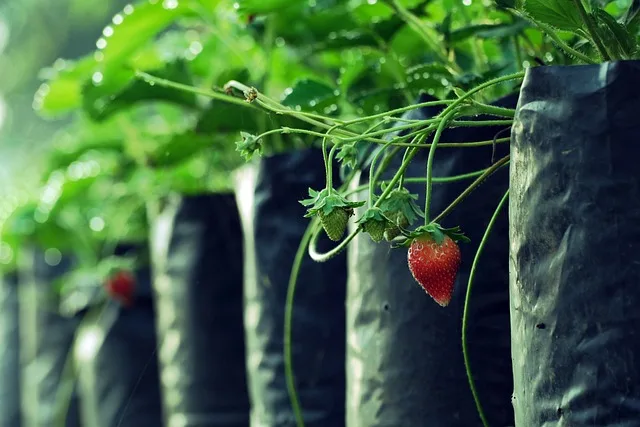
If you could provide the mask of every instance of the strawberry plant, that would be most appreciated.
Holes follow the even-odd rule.
[[[493,80],[481,87],[491,92],[472,91],[474,97],[457,98],[455,87],[471,89],[476,83],[519,68],[502,55],[501,47],[508,46],[527,27],[509,15],[480,7],[450,8],[448,2],[386,2],[373,5],[365,2],[337,2],[281,8],[282,4],[241,2],[236,23],[223,19],[231,9],[194,1],[168,5],[163,2],[144,2],[124,9],[105,30],[95,53],[47,72],[48,79],[36,96],[35,105],[44,114],[73,113],[82,132],[66,160],[70,163],[86,150],[114,151],[130,169],[116,177],[118,185],[150,206],[152,222],[162,197],[174,191],[189,192],[211,188],[203,177],[212,176],[219,180],[238,164],[236,150],[246,158],[318,143],[324,150],[328,185],[323,189],[313,189],[306,203],[313,221],[306,239],[313,259],[325,261],[346,247],[354,233],[328,254],[316,253],[317,223],[322,223],[332,239],[340,240],[354,208],[366,204],[369,210],[358,220],[358,231],[364,231],[376,241],[386,238],[409,243],[416,233],[431,233],[444,215],[432,219],[415,204],[415,198],[403,185],[403,171],[420,149],[431,147],[430,164],[445,125],[465,126],[478,125],[460,119],[485,112],[508,118],[513,112],[489,106],[484,100],[512,90],[503,83],[516,77]],[[333,159],[340,160],[345,182],[367,166],[370,172],[369,200],[350,201],[342,188],[334,188],[330,178]],[[433,119],[390,126],[402,113],[422,105],[403,107],[424,91],[441,99],[426,104],[446,107],[445,113]],[[378,179],[391,158],[404,149],[403,164],[391,180],[381,183]],[[477,184],[507,162],[503,161],[487,171],[474,172]],[[287,356],[290,389],[298,417],[291,363]],[[425,217],[424,228],[412,232],[407,228],[419,218]],[[430,26],[423,16],[433,16],[442,20],[442,26]],[[401,130],[404,134],[389,141],[382,136]],[[470,146],[505,142],[501,141],[475,141]],[[225,33],[225,43],[219,43],[218,28]],[[462,20],[470,26],[453,26],[453,20]],[[349,23],[336,20],[336,16],[349,16]],[[285,341],[285,354],[290,355],[290,341]],[[430,176],[424,182],[429,189],[434,179]],[[260,47],[255,39],[271,40]],[[174,22],[180,29],[165,31]],[[472,36],[484,31],[486,36],[476,39]],[[507,48],[509,55],[515,55],[518,49]],[[506,124],[498,119],[484,124]],[[229,145],[229,136],[239,142]],[[435,133],[432,144],[425,142]],[[226,67],[218,66],[222,57]]]
[[[376,2],[326,0],[291,4],[280,1],[238,1],[233,7],[206,0],[143,1],[116,15],[91,55],[46,72],[48,79],[36,96],[36,106],[46,115],[73,111],[80,130],[76,133],[77,145],[59,164],[67,167],[91,150],[118,153],[121,170],[109,186],[122,185],[123,193],[146,202],[152,222],[166,196],[173,192],[195,193],[230,187],[229,173],[245,160],[315,145],[322,149],[326,174],[325,188],[309,188],[309,198],[301,201],[311,222],[303,238],[291,272],[284,349],[290,395],[298,426],[303,425],[293,374],[290,336],[296,280],[305,251],[314,261],[325,262],[344,250],[362,232],[377,243],[387,240],[394,249],[407,248],[407,264],[417,282],[441,307],[449,304],[465,245],[464,224],[446,224],[448,215],[495,173],[510,164],[510,156],[492,160],[489,167],[454,176],[433,176],[433,165],[440,150],[472,149],[509,143],[508,133],[516,110],[491,104],[494,100],[517,90],[528,66],[583,64],[638,58],[638,1],[562,0],[497,0],[492,6],[478,1],[380,0]],[[479,244],[469,278],[462,322],[463,348],[470,385],[483,424],[488,425],[471,375],[466,340],[469,304],[476,263],[497,216],[507,197],[505,193]],[[467,187],[439,213],[431,209],[434,182],[470,182]],[[451,142],[442,139],[446,129],[489,127],[505,128],[491,139]],[[441,111],[426,120],[403,119],[403,112],[434,106]],[[407,169],[423,150],[426,154],[423,177],[405,176]],[[318,250],[317,239],[322,231],[338,245],[323,254]],[[405,184],[410,181],[424,184],[424,206]],[[338,161],[344,184],[333,186],[333,162]],[[414,100],[425,93],[436,99],[414,104]],[[365,185],[352,185],[361,175],[369,176]]]

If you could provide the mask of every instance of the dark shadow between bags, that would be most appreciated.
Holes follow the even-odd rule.
[[[245,279],[247,363],[252,404],[252,423],[257,426],[272,427],[296,426],[286,386],[283,353],[283,334],[286,296],[291,269],[298,247],[310,220],[304,217],[306,211],[299,201],[308,197],[309,187],[319,190],[325,186],[325,173],[322,152],[317,149],[308,149],[262,158],[257,169],[239,176],[237,195],[242,213],[246,252],[245,272],[250,272]],[[305,255],[299,274],[294,304],[292,342],[293,364],[297,387],[306,427],[339,427],[344,425],[345,370],[345,328],[346,260],[344,254],[326,263],[317,263]],[[333,246],[324,238],[321,247],[325,249]]]
[[[166,422],[213,427],[247,427],[249,423],[249,401],[246,382],[243,319],[242,278],[242,235],[236,204],[232,194],[213,194],[209,195],[179,197],[173,208],[169,207],[154,226],[152,246],[154,274],[159,352]]]

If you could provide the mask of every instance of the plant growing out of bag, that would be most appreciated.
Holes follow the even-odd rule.
[[[265,52],[252,45],[249,49],[253,62],[233,51],[212,58],[215,62],[238,61],[238,65],[194,82],[178,64],[165,63],[143,48],[164,26],[184,18],[188,24],[195,16],[209,22],[218,22],[202,1],[184,0],[174,10],[142,2],[135,14],[148,17],[144,43],[124,38],[137,29],[116,25],[98,53],[106,59],[88,67],[90,72],[80,79],[85,63],[60,76],[65,88],[76,85],[87,114],[96,119],[143,99],[141,85],[153,86],[157,96],[191,111],[201,111],[195,95],[213,100],[213,113],[198,122],[197,131],[213,120],[224,132],[229,125],[236,136],[236,150],[246,159],[283,149],[287,141],[294,141],[289,147],[303,147],[321,141],[327,178],[326,188],[310,189],[309,198],[301,201],[311,219],[292,269],[285,326],[290,331],[292,304],[298,270],[305,251],[317,262],[327,261],[345,249],[358,233],[368,234],[374,242],[388,241],[393,248],[408,248],[408,265],[417,281],[441,306],[447,306],[458,264],[459,243],[467,242],[463,224],[443,224],[448,214],[495,172],[509,164],[509,156],[494,160],[488,168],[448,177],[432,176],[436,149],[470,149],[509,143],[509,137],[498,134],[491,140],[454,143],[441,141],[444,130],[457,127],[499,126],[508,131],[516,111],[488,104],[488,100],[513,91],[523,77],[522,63],[585,63],[636,58],[639,52],[637,34],[640,27],[640,0],[633,0],[623,11],[617,2],[602,0],[497,0],[495,9],[476,2],[453,13],[438,2],[411,2],[384,0],[373,6],[355,1],[329,7],[299,3],[284,9],[282,2],[238,1],[238,12],[247,32],[275,42]],[[163,152],[200,152],[204,144],[188,125],[181,134],[170,136],[168,149],[160,141],[136,152],[147,172],[164,160]],[[471,181],[465,190],[441,212],[432,212],[431,203],[434,182]],[[303,425],[292,376],[290,334],[286,334],[284,348],[290,394],[298,426]],[[500,201],[479,245],[471,269],[463,319],[466,326],[467,307],[476,265],[496,217],[509,193]],[[423,178],[405,177],[405,171],[421,149],[429,151]],[[425,120],[403,120],[402,113],[422,107],[441,107],[441,112]],[[420,207],[405,185],[409,180],[425,184],[425,205]],[[318,253],[317,239],[322,232],[339,244],[327,253]],[[463,348],[470,383],[482,421],[487,425],[469,369],[463,326]],[[352,191],[346,190],[351,179],[368,170],[368,183]],[[339,187],[332,185],[332,167],[337,159],[345,183]],[[439,99],[407,106],[423,91]],[[229,137],[214,139],[223,145],[208,151],[228,153]],[[277,67],[259,68],[273,55],[286,63]],[[412,53],[406,47],[404,61],[399,59],[398,44],[417,45]],[[357,223],[356,230],[344,237],[347,221]],[[403,159],[394,170],[390,165],[393,158]],[[367,206],[362,215],[354,216],[355,208]],[[289,22],[303,22],[302,33]],[[207,66],[197,62],[195,75]],[[213,6],[224,15],[228,12],[223,6]],[[215,36],[204,44],[215,46]],[[265,94],[282,94],[279,100]],[[258,111],[267,115],[244,115]],[[491,119],[477,120],[478,114]],[[393,43],[396,36],[404,43]]]

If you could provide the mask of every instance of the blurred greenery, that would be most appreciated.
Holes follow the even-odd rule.
[[[566,58],[551,49],[551,44],[527,22],[485,0],[312,0],[285,2],[278,0],[223,2],[216,0],[142,0],[129,4],[113,0],[90,7],[82,0],[64,0],[52,4],[39,0],[29,0],[0,8],[0,69],[10,70],[0,84],[6,112],[0,131],[3,185],[0,191],[0,264],[11,267],[20,245],[30,242],[60,250],[81,260],[83,269],[111,256],[117,244],[145,241],[148,228],[147,203],[173,193],[192,194],[231,190],[232,172],[244,162],[235,147],[243,131],[257,135],[282,126],[314,131],[313,125],[291,116],[267,112],[245,102],[241,93],[224,85],[232,79],[259,91],[293,110],[349,120],[409,105],[423,93],[439,98],[455,98],[454,87],[466,89],[494,77],[519,70],[536,58],[562,63]],[[263,156],[320,143],[312,133],[272,133],[259,139]],[[497,85],[485,93],[488,98],[496,98],[513,90],[510,85]],[[167,83],[163,84],[139,78],[140,72]]]
[[[54,123],[43,119],[34,112],[32,106],[33,94],[40,84],[38,77],[40,69],[52,63],[59,57],[77,57],[94,48],[95,42],[103,27],[115,12],[123,7],[125,0],[106,0],[99,2],[87,2],[83,0],[59,0],[52,2],[41,0],[4,1],[0,6],[0,67],[2,77],[0,81],[0,181],[0,225],[12,209],[30,193],[37,190],[39,172],[45,159],[46,148],[54,131],[64,126],[65,122]]]
[[[109,0],[90,7],[82,0],[51,2],[31,0],[0,8],[0,69],[10,70],[0,84],[6,112],[0,132],[3,185],[0,194],[0,226],[4,222],[0,262],[10,266],[19,245],[30,241],[72,253],[90,266],[109,256],[116,243],[138,241],[146,237],[145,201],[173,192],[196,193],[231,189],[231,172],[243,162],[234,145],[241,131],[259,133],[280,126],[311,127],[292,118],[274,115],[136,79],[136,70],[204,90],[220,90],[229,79],[260,87],[262,92],[296,110],[352,118],[406,105],[425,92],[438,97],[451,97],[453,85],[465,86],[518,68],[510,40],[529,26],[508,14],[487,7],[481,2],[402,0],[409,13],[430,18],[424,30],[440,42],[426,47],[416,30],[384,2],[352,0],[276,1],[240,1],[234,4],[210,0],[143,0],[133,4]],[[316,143],[313,137],[272,135],[262,139],[264,155]]]

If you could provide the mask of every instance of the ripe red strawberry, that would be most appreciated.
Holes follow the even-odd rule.
[[[126,307],[130,307],[133,303],[135,287],[135,278],[133,274],[127,271],[122,270],[117,272],[106,281],[105,288],[107,293],[110,297],[124,305]]]
[[[459,247],[450,237],[445,235],[440,245],[430,234],[425,234],[415,238],[411,243],[408,252],[408,266],[414,278],[437,303],[443,307],[448,305],[452,296],[456,276],[461,260],[461,255]]]

